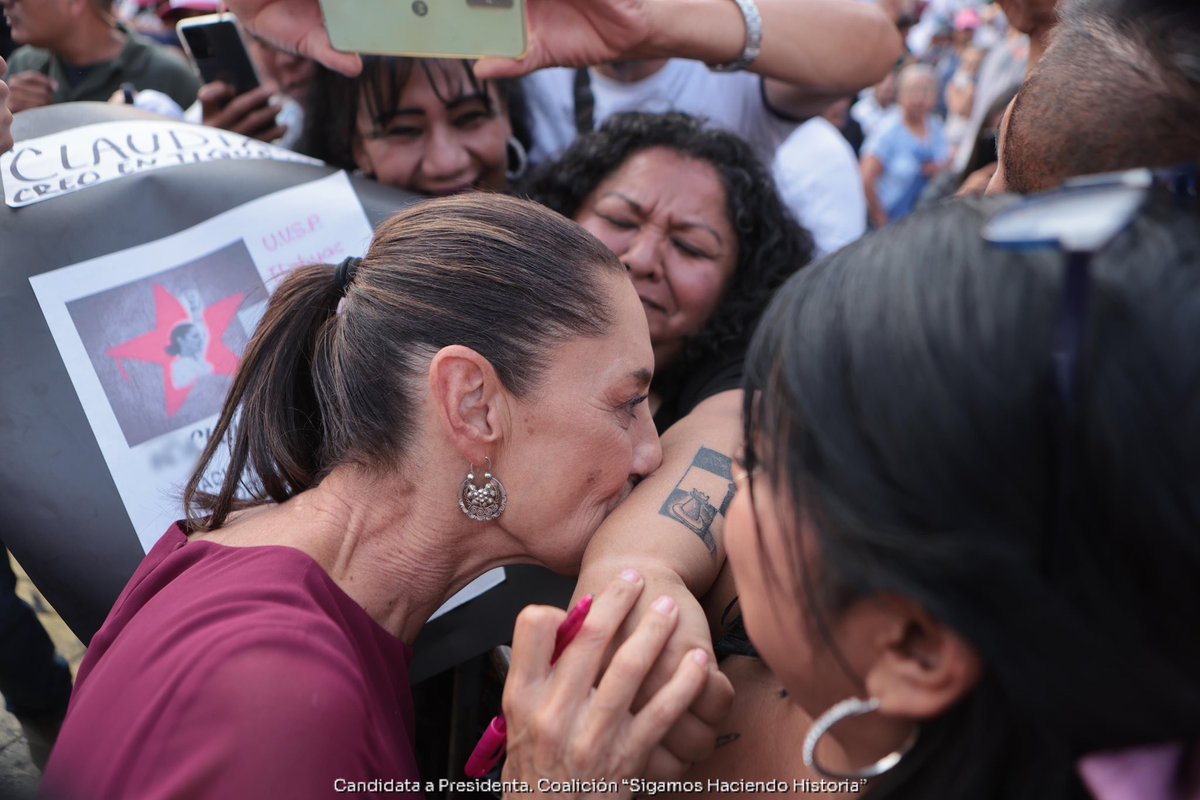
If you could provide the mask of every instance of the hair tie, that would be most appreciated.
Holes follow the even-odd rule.
[[[334,276],[336,285],[340,294],[344,296],[350,283],[353,279],[357,269],[362,260],[361,258],[353,256],[348,256],[336,267]]]

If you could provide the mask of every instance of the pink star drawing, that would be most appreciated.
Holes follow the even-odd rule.
[[[171,379],[171,365],[176,357],[166,352],[171,343],[171,332],[178,325],[192,320],[177,298],[160,285],[153,286],[155,304],[156,324],[154,329],[131,340],[108,349],[105,353],[115,360],[123,378],[129,380],[123,364],[127,360],[141,361],[157,365],[163,372],[164,403],[167,416],[174,416],[184,404],[194,384],[176,388]],[[243,292],[222,299],[207,307],[201,314],[210,336],[204,358],[213,368],[213,375],[234,375],[240,358],[224,344],[223,338],[244,298]]]

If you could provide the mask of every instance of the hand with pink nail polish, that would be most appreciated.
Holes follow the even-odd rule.
[[[503,705],[508,734],[508,758],[502,775],[505,781],[525,781],[534,792],[564,796],[598,795],[631,797],[631,786],[622,780],[641,776],[662,739],[703,690],[709,674],[710,657],[703,649],[687,653],[679,663],[672,678],[634,711],[634,700],[678,623],[678,606],[669,595],[655,598],[631,635],[621,643],[605,668],[608,651],[626,618],[636,606],[645,585],[637,571],[622,572],[593,602],[587,616],[570,646],[561,649],[561,657],[552,665],[556,633],[566,614],[560,610],[541,606],[527,607],[518,618],[514,635],[512,663],[504,690]]]

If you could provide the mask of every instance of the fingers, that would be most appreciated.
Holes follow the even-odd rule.
[[[473,67],[476,77],[480,80],[486,80],[509,79],[523,76],[533,70],[532,66],[527,66],[527,61],[498,57],[486,56],[477,60]]]
[[[630,709],[635,696],[651,670],[675,628],[678,617],[678,608],[673,598],[665,595],[656,600],[642,617],[635,631],[618,649],[601,680],[593,702],[597,712],[595,723],[603,727]]]
[[[695,763],[707,759],[715,749],[716,741],[719,734],[719,729],[704,722],[689,710],[681,715],[679,719],[668,731],[662,741],[661,747],[682,763]]]
[[[649,781],[677,780],[683,777],[692,764],[681,760],[663,746],[658,746],[653,749],[642,772],[642,776]]]
[[[13,147],[14,141],[11,134],[12,114],[8,106],[9,90],[6,83],[0,80],[0,155]],[[4,68],[4,62],[0,58],[0,74]]]
[[[204,84],[198,91],[197,97],[201,103],[205,119],[215,115],[234,97],[234,92],[232,87],[221,81],[216,81],[211,83]]]
[[[10,88],[6,82],[0,80],[0,155],[13,147],[14,141],[10,131],[13,119],[10,107]],[[0,57],[0,76],[6,75],[7,65],[4,59]]]
[[[550,662],[553,651],[556,631],[567,615],[562,610],[546,606],[527,606],[518,616],[515,625],[512,649],[512,659],[506,685],[506,696],[509,689],[520,692],[524,687],[546,680],[551,670]]]
[[[682,660],[672,679],[635,715],[629,729],[630,750],[634,752],[648,752],[658,744],[702,691],[709,674],[710,656],[703,650],[698,649],[689,652]]]
[[[362,61],[359,55],[354,53],[345,53],[334,49],[323,26],[318,29],[311,31],[305,40],[300,52],[317,61],[330,69],[349,77],[356,77],[362,70]]]
[[[610,643],[635,604],[644,585],[641,575],[631,569],[609,583],[607,588],[596,597],[582,626],[572,643],[563,652],[558,662],[556,683],[560,692],[571,697],[585,696],[595,683]]]
[[[259,38],[288,53],[298,54],[314,59],[328,68],[350,77],[356,77],[362,70],[362,60],[357,54],[339,52],[333,48],[328,36],[320,6],[317,0],[233,0],[227,4],[238,17],[244,28]]]
[[[278,102],[274,97],[274,87],[265,85],[235,97],[231,86],[221,82],[215,82],[201,87],[199,95],[204,115],[204,124],[267,141],[279,138],[286,129],[275,124],[279,108]]]
[[[58,83],[44,74],[33,72],[23,72],[10,76],[7,80],[11,92],[9,103],[12,111],[17,112],[50,104],[58,87]]]
[[[726,675],[718,669],[712,669],[701,694],[689,709],[690,713],[696,716],[699,721],[714,728],[718,727],[724,722],[732,707],[735,693],[733,686]]]

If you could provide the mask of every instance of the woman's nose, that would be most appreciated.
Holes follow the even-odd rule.
[[[434,129],[430,136],[424,158],[425,172],[432,177],[454,177],[465,171],[470,163],[469,153],[453,133]]]
[[[643,228],[633,238],[622,256],[622,260],[629,270],[631,276],[647,279],[654,281],[661,280],[663,276],[663,269],[661,247],[662,238],[654,231]]]

